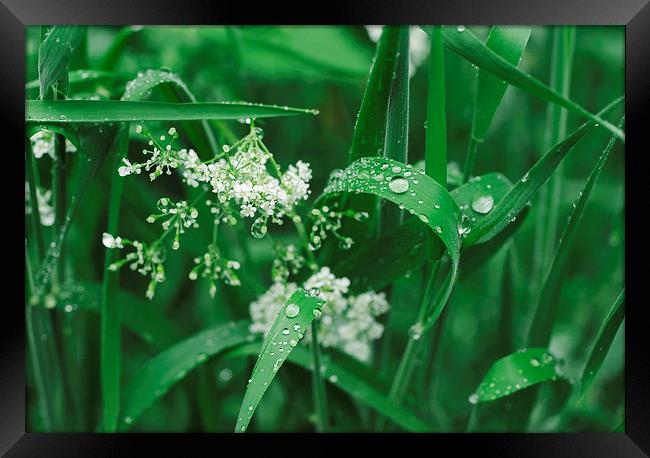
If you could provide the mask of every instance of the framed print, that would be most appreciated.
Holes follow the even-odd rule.
[[[7,299],[1,386],[3,405],[0,448],[9,456],[108,456],[146,452],[193,455],[195,447],[258,446],[262,449],[306,439],[306,446],[362,451],[371,443],[386,449],[415,444],[440,450],[501,456],[647,456],[649,399],[643,290],[643,142],[650,63],[646,52],[650,9],[643,0],[618,2],[444,3],[338,2],[289,12],[275,4],[141,2],[3,1],[0,11],[4,64],[1,69],[6,141],[7,194],[7,233],[4,246],[17,249],[24,232],[22,307]],[[24,208],[16,195],[24,185]]]

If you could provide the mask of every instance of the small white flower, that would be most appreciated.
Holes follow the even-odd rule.
[[[251,205],[245,204],[241,206],[241,209],[240,214],[244,217],[253,217],[256,211],[256,207],[255,207]]]
[[[102,242],[105,247],[110,249],[119,248],[123,248],[122,241],[121,237],[115,237],[112,235],[106,232],[105,231],[102,235]]]

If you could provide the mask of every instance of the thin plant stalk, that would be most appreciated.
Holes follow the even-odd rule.
[[[550,263],[553,254],[556,237],[559,201],[562,184],[562,164],[560,164],[548,185],[542,187],[539,192],[538,207],[538,216],[535,223],[535,227],[533,247],[533,259],[531,288],[530,293],[531,299],[537,294],[543,280],[543,276]],[[553,44],[550,87],[561,92],[568,97],[571,77],[573,50],[575,39],[575,27],[557,26],[553,32]],[[547,134],[543,150],[546,151],[566,136],[568,111],[554,104],[550,104],[547,113]]]
[[[479,142],[472,136],[470,134],[470,139],[468,145],[464,166],[462,178],[464,182],[468,181],[473,175],[478,146]]]

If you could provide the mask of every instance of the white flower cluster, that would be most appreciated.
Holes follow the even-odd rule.
[[[118,169],[118,173],[122,176],[153,170],[150,174],[150,179],[154,180],[164,172],[169,175],[173,169],[180,169],[183,179],[189,186],[198,187],[203,183],[209,185],[218,198],[212,203],[223,207],[219,210],[212,210],[222,217],[231,220],[233,215],[255,219],[251,230],[254,236],[263,237],[267,231],[267,223],[268,219],[277,224],[282,224],[282,217],[292,214],[294,206],[300,201],[306,200],[310,194],[309,183],[312,177],[312,171],[307,163],[299,161],[294,165],[290,165],[284,173],[280,171],[271,154],[261,141],[263,134],[261,129],[253,127],[248,135],[232,146],[224,146],[222,153],[207,161],[202,161],[194,150],[175,150],[172,142],[179,137],[174,127],[170,128],[168,132],[172,140],[164,146],[160,143],[166,140],[166,135],[155,138],[141,126],[137,126],[136,131],[149,137],[149,144],[154,150],[143,149],[143,154],[151,157],[144,163],[131,163],[127,158],[123,159],[124,164]]]
[[[430,44],[428,35],[418,26],[410,26],[409,53],[409,76],[412,77],[417,69],[426,59],[428,55]],[[369,37],[373,42],[377,42],[381,35],[383,26],[379,25],[370,25],[365,27]]]
[[[54,207],[50,204],[51,194],[51,190],[44,190],[44,191],[37,187],[36,190],[36,195],[38,206],[38,210],[40,219],[40,223],[44,226],[50,226],[54,224],[55,218],[55,212]],[[25,185],[25,211],[26,215],[31,214],[31,205],[29,184],[26,180]]]
[[[326,266],[317,271],[303,284],[306,290],[318,290],[320,297],[326,301],[319,323],[319,342],[325,347],[334,347],[364,362],[369,362],[372,353],[371,342],[380,338],[383,332],[383,326],[375,320],[390,309],[384,293],[369,291],[356,296],[348,296],[350,281],[346,278],[336,278]],[[286,301],[298,287],[295,283],[275,282],[270,288],[249,306],[252,323],[250,327],[251,332],[264,333],[268,332],[278,312]],[[302,341],[309,342],[310,336],[309,330]]]
[[[108,268],[112,271],[117,271],[124,265],[128,263],[131,270],[136,271],[142,275],[149,275],[151,279],[146,292],[147,299],[153,299],[156,287],[158,283],[162,283],[165,279],[164,265],[165,255],[163,247],[158,243],[154,243],[150,245],[145,244],[136,240],[133,241],[114,236],[108,233],[103,233],[102,242],[105,247],[112,249],[121,249],[130,245],[136,250],[129,253],[122,259],[111,264]]]
[[[275,255],[273,261],[271,275],[274,282],[286,281],[290,274],[297,274],[305,264],[305,258],[301,253],[301,249],[300,248],[290,244],[288,245],[276,244],[274,248]]]
[[[32,151],[35,157],[39,159],[47,155],[54,159],[55,139],[54,132],[43,130],[41,130],[32,135],[30,139],[32,146]],[[65,151],[69,153],[72,152],[76,152],[76,148],[67,138],[65,141]]]

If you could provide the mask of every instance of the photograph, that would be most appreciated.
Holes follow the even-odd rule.
[[[25,432],[40,433],[624,433],[626,428],[625,235],[626,27],[617,25],[83,25],[28,25],[24,27],[25,269]]]

